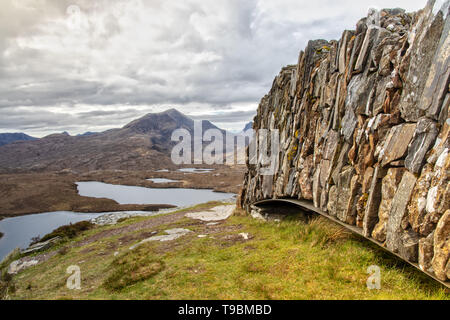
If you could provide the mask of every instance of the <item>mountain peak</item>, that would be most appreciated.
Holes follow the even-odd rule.
[[[24,133],[0,133],[0,146],[1,146],[12,143],[18,141],[28,141],[37,140],[37,138],[32,137]]]
[[[192,119],[183,113],[174,108],[170,109],[169,109],[161,113],[162,114],[168,115],[173,118],[176,119],[181,120],[179,119],[188,120],[192,121]]]
[[[177,110],[175,109],[171,109],[158,113],[149,113],[144,116],[129,123],[123,128],[131,129],[143,133],[154,130],[159,130],[164,127],[171,126],[177,126],[182,127],[187,126],[189,127],[193,125],[193,120],[189,118]]]
[[[179,111],[175,108],[170,108],[172,109],[169,109],[161,113],[172,114],[184,115],[183,113]]]
[[[133,121],[127,125],[125,126],[127,127],[131,124],[136,122],[138,121],[142,121],[150,119],[155,119],[162,116],[168,116],[172,118],[181,118],[190,119],[190,118],[181,112],[174,108],[173,108],[161,112],[149,113]]]
[[[243,131],[245,132],[249,130],[252,130],[253,128],[253,121],[250,122],[245,125],[247,126],[245,126]]]
[[[124,127],[126,129],[130,129],[136,132],[143,133],[147,133],[151,131],[163,131],[166,133],[171,132],[176,129],[186,129],[192,133],[194,129],[194,120],[176,109],[172,108],[159,113],[150,113],[138,119],[131,122]],[[223,131],[210,122],[206,120],[202,120],[202,126],[204,131],[211,129],[218,129]]]

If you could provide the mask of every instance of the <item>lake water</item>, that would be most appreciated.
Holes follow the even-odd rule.
[[[175,180],[160,178],[154,178],[150,179],[147,179],[147,180],[157,184],[168,183],[172,183],[179,182],[179,180]]]
[[[113,185],[97,182],[77,182],[79,193],[82,196],[113,199],[121,204],[169,204],[177,206],[190,206],[211,201],[227,200],[232,198],[235,194],[225,193],[217,193],[210,190],[183,189],[149,188],[116,185]],[[0,221],[0,230],[4,235],[0,240],[0,260],[17,247],[23,248],[27,248],[33,237],[46,235],[61,226],[91,219],[108,213],[83,213],[67,212],[53,212],[28,215],[4,219]]]
[[[105,213],[100,214],[67,212],[53,212],[21,216],[17,217],[4,219],[0,221],[0,232],[4,233],[4,235],[0,240],[0,260],[17,247],[24,248],[28,247],[33,237],[41,236],[41,237],[51,232],[61,226],[82,221],[89,220]]]
[[[97,182],[78,182],[78,191],[81,196],[99,198],[106,198],[114,200],[120,204],[166,204],[178,206],[189,206],[214,201],[226,200],[232,198],[235,194],[227,193],[218,193],[208,189],[204,190],[200,189],[170,188],[150,188],[131,186],[114,185]]]

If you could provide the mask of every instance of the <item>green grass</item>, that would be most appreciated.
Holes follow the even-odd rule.
[[[222,225],[220,231],[212,234],[207,238],[197,238],[198,234],[206,234],[208,229],[202,224],[187,218],[163,226],[112,236],[84,246],[69,248],[64,255],[56,255],[47,262],[27,270],[14,277],[15,292],[9,296],[14,299],[221,299],[428,299],[450,299],[446,289],[414,268],[387,253],[373,244],[349,233],[340,227],[322,218],[307,221],[294,217],[279,223],[275,222],[263,223],[245,216],[235,215]],[[143,233],[184,226],[194,232],[171,243],[154,242],[143,245],[134,250],[127,249],[132,244],[120,245],[121,239],[127,236],[138,236]],[[65,270],[72,265],[81,266],[82,290],[73,291],[66,288],[66,281],[69,276]],[[73,243],[106,230],[111,230],[158,217],[129,219],[115,226],[92,229],[73,239]],[[368,290],[366,284],[368,278],[367,267],[377,264],[381,269],[381,290]],[[251,234],[251,240],[245,241],[238,234],[243,232]]]
[[[130,253],[126,253],[119,257],[113,260],[110,266],[113,271],[111,275],[104,281],[104,287],[111,291],[119,291],[141,281],[146,280],[156,275],[164,269],[164,262],[155,255],[145,246],[141,246]]]
[[[8,268],[11,262],[21,257],[20,250],[16,249],[6,256],[0,263],[0,300],[6,297],[10,294],[15,292],[16,286],[15,288],[15,283],[12,276],[7,273]]]
[[[43,242],[52,239],[56,237],[59,237],[65,240],[70,239],[72,239],[81,234],[85,231],[92,229],[94,226],[91,222],[87,221],[82,221],[77,223],[59,227],[52,232],[46,235],[41,239],[40,238],[39,242]]]

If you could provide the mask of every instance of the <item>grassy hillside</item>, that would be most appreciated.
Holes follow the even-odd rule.
[[[281,222],[258,222],[238,212],[226,221],[213,225],[185,217],[186,210],[164,216],[125,220],[115,226],[91,229],[60,246],[59,253],[40,265],[30,268],[15,276],[9,283],[8,296],[12,299],[338,299],[449,299],[449,294],[442,286],[405,263],[393,257],[369,242],[350,234],[340,227],[322,218],[305,219],[304,215],[295,215]],[[156,233],[160,234],[169,228],[187,228],[193,232],[174,241],[148,243],[129,251],[130,246]],[[372,265],[378,265],[381,269],[381,290],[369,291],[366,286],[368,275],[365,270]],[[67,267],[77,264],[81,270],[81,290],[66,289]],[[197,211],[218,204],[207,204],[186,211]],[[247,233],[248,239],[240,233]],[[200,234],[208,237],[199,238]]]

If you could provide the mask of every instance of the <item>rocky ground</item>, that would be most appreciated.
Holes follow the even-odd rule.
[[[213,189],[220,192],[238,193],[243,179],[244,167],[216,166],[214,171],[202,173],[187,173],[175,171],[166,172],[144,171],[127,171],[123,170],[105,171],[95,171],[78,174],[70,171],[66,171],[54,173],[0,174],[0,218],[35,213],[59,211],[92,212],[140,211],[152,211],[172,207],[163,204],[159,205],[120,205],[113,200],[82,197],[78,195],[76,181],[97,181],[114,184],[148,187],[189,188]],[[162,184],[156,184],[146,180],[150,178],[164,178],[181,181],[176,183]]]

